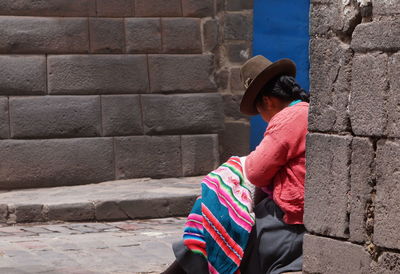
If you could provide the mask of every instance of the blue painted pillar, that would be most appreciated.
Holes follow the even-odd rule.
[[[272,61],[275,61],[284,58],[289,58],[295,61],[297,68],[297,80],[304,89],[309,90],[309,74],[308,76],[309,66],[308,48],[309,38],[309,14],[310,0],[254,0],[254,30],[253,55],[263,55]],[[262,120],[260,116],[256,116],[251,118],[251,132],[250,147],[252,151],[259,143],[262,139],[267,124]]]

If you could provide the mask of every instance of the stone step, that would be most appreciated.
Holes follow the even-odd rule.
[[[176,216],[186,216],[190,210],[196,198],[200,193],[200,182],[203,177],[186,177],[184,178],[150,179],[149,178],[113,181],[95,184],[47,188],[6,191],[0,192],[0,222],[7,223],[19,223],[61,221],[77,221],[81,222],[96,221],[113,221],[133,219],[162,218]]]

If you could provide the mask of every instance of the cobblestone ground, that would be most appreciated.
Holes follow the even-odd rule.
[[[8,226],[0,227],[0,273],[12,274],[17,273],[69,273],[73,274],[94,273],[160,273],[166,266],[172,262],[174,257],[171,247],[172,242],[180,239],[185,218],[165,218],[159,219],[103,223],[68,223]]]

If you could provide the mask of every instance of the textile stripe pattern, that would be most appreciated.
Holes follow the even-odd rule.
[[[207,175],[202,181],[202,194],[196,201],[187,219],[184,230],[183,242],[188,249],[195,253],[201,254],[208,262],[210,273],[236,273],[243,257],[244,251],[248,241],[250,233],[255,222],[255,217],[253,211],[253,206],[252,191],[245,183],[243,171],[243,165],[239,157],[231,157],[228,161],[212,172]]]

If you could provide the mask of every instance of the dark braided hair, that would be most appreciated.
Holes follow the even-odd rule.
[[[262,89],[258,95],[256,102],[259,102],[263,96],[271,96],[276,97],[286,102],[290,102],[296,100],[300,100],[305,102],[309,102],[309,94],[303,89],[300,86],[296,81],[294,77],[290,76],[283,75],[274,78],[267,83]]]

